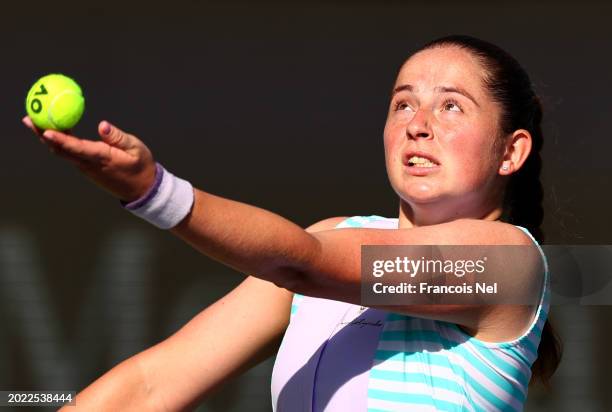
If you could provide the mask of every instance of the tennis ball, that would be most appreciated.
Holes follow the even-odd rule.
[[[38,128],[44,129],[65,130],[74,127],[80,119],[83,113],[85,105],[81,88],[74,80],[61,74],[50,74],[41,78],[32,86],[27,95],[26,100],[26,112],[33,122]]]

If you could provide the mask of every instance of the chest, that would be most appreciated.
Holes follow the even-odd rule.
[[[299,310],[293,317],[285,335],[277,356],[272,377],[272,394],[274,410],[281,411],[362,410],[366,410],[369,372],[373,364],[381,332],[389,312],[324,299],[306,298],[300,302]]]

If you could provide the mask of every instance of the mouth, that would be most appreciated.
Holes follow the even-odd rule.
[[[404,156],[403,163],[410,168],[434,168],[440,166],[439,162],[436,158],[431,155],[424,152],[416,151],[410,151]]]
[[[416,176],[425,176],[437,172],[440,168],[440,163],[435,157],[427,153],[419,151],[409,151],[404,155],[403,162],[406,167],[406,170],[409,175]]]

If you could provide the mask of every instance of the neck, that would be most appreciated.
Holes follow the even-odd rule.
[[[500,202],[492,202],[492,204],[480,205],[480,207],[473,207],[474,202],[467,202],[449,207],[448,202],[443,208],[438,204],[433,203],[425,204],[409,204],[402,199],[400,200],[399,223],[399,228],[407,228],[445,223],[460,219],[475,219],[493,221],[498,220],[501,216],[503,211]]]

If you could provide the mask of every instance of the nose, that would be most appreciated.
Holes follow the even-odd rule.
[[[406,127],[406,135],[408,139],[426,138],[430,138],[432,135],[430,127],[429,120],[430,111],[420,108],[419,108],[410,121]]]

